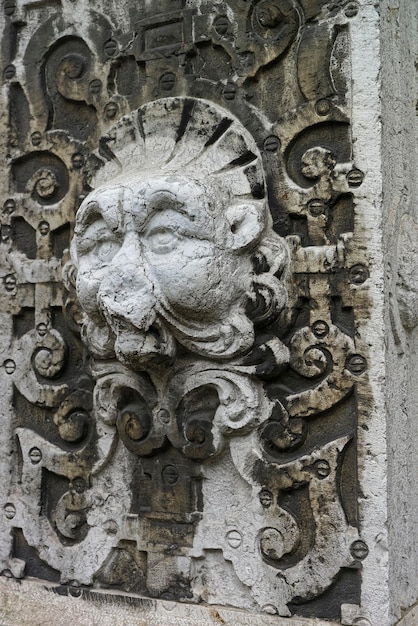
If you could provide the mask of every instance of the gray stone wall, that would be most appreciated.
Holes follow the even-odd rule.
[[[417,132],[416,119],[417,6],[415,2],[298,0],[110,2],[4,0],[2,7],[1,176],[0,297],[0,388],[2,393],[0,444],[0,622],[5,626],[30,625],[46,620],[56,624],[265,624],[373,626],[412,625],[417,594],[417,340],[418,317],[416,173]]]

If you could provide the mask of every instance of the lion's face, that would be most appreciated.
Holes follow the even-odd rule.
[[[105,332],[113,339],[116,354],[121,361],[131,365],[147,355],[171,350],[175,339],[186,348],[203,356],[227,358],[244,353],[253,343],[253,328],[244,312],[253,277],[251,254],[264,226],[263,213],[251,203],[234,205],[223,191],[210,189],[208,185],[178,175],[154,176],[141,180],[123,180],[95,190],[83,202],[78,213],[73,248],[73,259],[77,268],[77,291],[80,303],[88,318],[85,328],[87,342],[94,343],[95,333]]]

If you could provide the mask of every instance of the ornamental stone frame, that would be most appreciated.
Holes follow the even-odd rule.
[[[397,89],[409,103],[417,83],[395,82],[396,38],[406,36],[410,67],[418,52],[413,34],[418,8],[401,8],[394,2],[303,0],[165,0],[112,2],[3,0],[2,8],[3,42],[2,151],[6,165],[1,187],[0,383],[3,397],[0,457],[0,623],[9,626],[50,621],[55,624],[225,624],[391,626],[418,600],[414,480],[417,433],[412,420],[418,401],[415,385],[418,307],[416,210],[404,189],[414,185],[386,155],[407,153],[391,113],[379,100],[381,75],[387,103]],[[416,155],[418,134],[410,133],[408,151]],[[414,111],[405,107],[404,118],[415,124]],[[401,623],[414,625],[413,610]],[[412,554],[407,565],[401,551]]]

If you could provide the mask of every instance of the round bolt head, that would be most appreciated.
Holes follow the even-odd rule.
[[[41,221],[39,225],[39,231],[42,236],[46,236],[49,232],[50,230],[50,226],[48,222],[44,221]]]
[[[350,18],[354,17],[358,14],[359,10],[359,6],[354,2],[349,2],[346,6],[344,12],[346,17]]]
[[[118,531],[119,528],[117,522],[111,519],[105,522],[103,526],[105,531],[109,534],[112,535],[116,535]]]
[[[223,35],[227,34],[227,33],[229,29],[229,21],[227,17],[225,16],[220,16],[215,20],[214,25],[214,27],[217,34],[222,36]]]
[[[347,362],[347,368],[354,374],[358,375],[362,373],[366,370],[367,366],[367,362],[365,358],[360,355],[357,354],[350,356]]]
[[[100,93],[102,89],[102,83],[99,79],[95,79],[90,82],[89,86],[89,90],[91,94],[96,95],[100,94]]]
[[[76,581],[72,581],[71,584],[71,586],[69,586],[69,593],[72,597],[76,597],[76,598],[80,597],[82,593],[82,589],[80,587],[78,582]]]
[[[8,65],[4,70],[3,75],[6,80],[10,80],[13,79],[16,73],[16,69],[14,65],[10,64],[12,65]]]
[[[347,181],[349,186],[352,187],[359,187],[362,183],[364,178],[364,174],[358,169],[354,169],[347,173]]]
[[[315,470],[319,478],[325,478],[329,476],[331,469],[329,463],[325,460],[323,460],[319,459],[321,460],[316,461],[314,465]]]
[[[108,119],[114,119],[119,109],[117,103],[113,102],[109,102],[106,106],[104,110],[105,117]]]
[[[279,149],[280,145],[280,141],[278,137],[272,135],[268,137],[267,137],[265,141],[264,142],[264,150],[270,152],[275,152]]]
[[[226,535],[226,539],[228,544],[233,548],[237,548],[241,545],[242,541],[242,537],[241,533],[237,530],[230,530]]]
[[[105,54],[109,57],[114,57],[117,55],[118,51],[118,46],[116,41],[111,39],[106,42],[104,46],[104,50]]]
[[[259,496],[260,502],[262,506],[266,508],[270,506],[273,502],[273,494],[268,490],[264,489],[260,492]]]
[[[16,8],[16,4],[15,0],[5,0],[4,5],[4,11],[5,15],[10,16],[15,12]]]
[[[16,366],[15,362],[11,359],[6,359],[3,364],[3,365],[5,369],[6,373],[10,375],[11,374],[15,372]]]
[[[353,557],[358,560],[363,560],[368,556],[369,550],[367,545],[364,541],[360,540],[357,540],[352,543],[350,547],[350,551]]]
[[[34,464],[38,464],[42,459],[42,454],[40,449],[36,447],[34,447],[30,449],[29,453],[29,457],[33,465]]]
[[[31,136],[31,141],[34,146],[37,146],[41,144],[42,140],[42,135],[39,131],[35,131]]]
[[[15,517],[16,511],[14,504],[10,503],[6,503],[4,507],[5,517],[8,519],[12,519]]]
[[[223,91],[223,95],[224,99],[228,100],[232,100],[235,98],[236,94],[236,89],[235,85],[231,84],[229,84],[224,87]]]
[[[13,274],[7,274],[3,279],[3,281],[6,291],[11,292],[16,288],[17,282],[16,276]]]
[[[84,163],[84,158],[82,154],[80,153],[76,153],[74,154],[73,154],[71,159],[73,167],[76,169],[80,169],[83,167]]]
[[[317,217],[323,214],[324,214],[325,206],[325,202],[321,199],[312,199],[308,204],[308,208],[309,212],[313,217]]]
[[[178,481],[179,477],[179,473],[176,467],[172,465],[168,465],[163,468],[162,472],[162,476],[164,483],[171,486],[175,485]]]
[[[176,82],[176,78],[175,74],[171,72],[166,72],[168,73],[163,74],[160,79],[160,86],[163,91],[167,91],[167,92],[172,90]]]
[[[319,338],[324,338],[329,332],[329,328],[328,324],[324,321],[322,320],[318,320],[313,323],[312,327],[312,331],[318,339]]]
[[[361,284],[365,282],[369,277],[369,272],[367,268],[363,265],[357,264],[350,269],[350,279],[351,283],[356,284]]]
[[[42,322],[36,326],[36,330],[37,330],[39,336],[44,337],[47,333],[48,329],[47,324],[46,324]]]
[[[329,100],[325,99],[321,99],[316,103],[315,107],[316,113],[321,116],[326,116],[330,112],[331,106]]]
[[[3,207],[3,212],[8,215],[9,215],[15,211],[16,205],[15,200],[11,199],[7,199],[4,204]]]
[[[170,414],[168,410],[164,409],[160,409],[158,412],[158,418],[162,423],[166,424],[170,422]]]

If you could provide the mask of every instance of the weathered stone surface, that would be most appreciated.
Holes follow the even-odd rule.
[[[397,522],[388,513],[400,474],[387,486],[386,479],[403,446],[390,449],[400,432],[384,420],[394,384],[385,347],[389,325],[400,359],[413,344],[417,326],[416,225],[412,208],[395,217],[397,237],[387,246],[391,275],[385,279],[382,216],[383,181],[378,10],[371,1],[279,0],[185,0],[142,2],[7,1],[3,3],[3,88],[2,139],[7,168],[2,180],[0,333],[2,390],[0,564],[4,619],[6,624],[33,624],[48,609],[50,622],[65,626],[76,602],[78,624],[116,623],[179,624],[219,623],[244,624],[332,624],[390,626],[416,599],[416,578],[404,596],[388,576],[403,569],[388,548]],[[14,583],[28,576],[56,585],[54,596],[32,582]],[[99,604],[124,593],[133,606]],[[382,3],[382,20],[398,9]],[[13,617],[9,603],[20,608],[20,618]],[[407,501],[401,488],[398,505],[404,509]],[[405,524],[396,545],[409,533]]]

